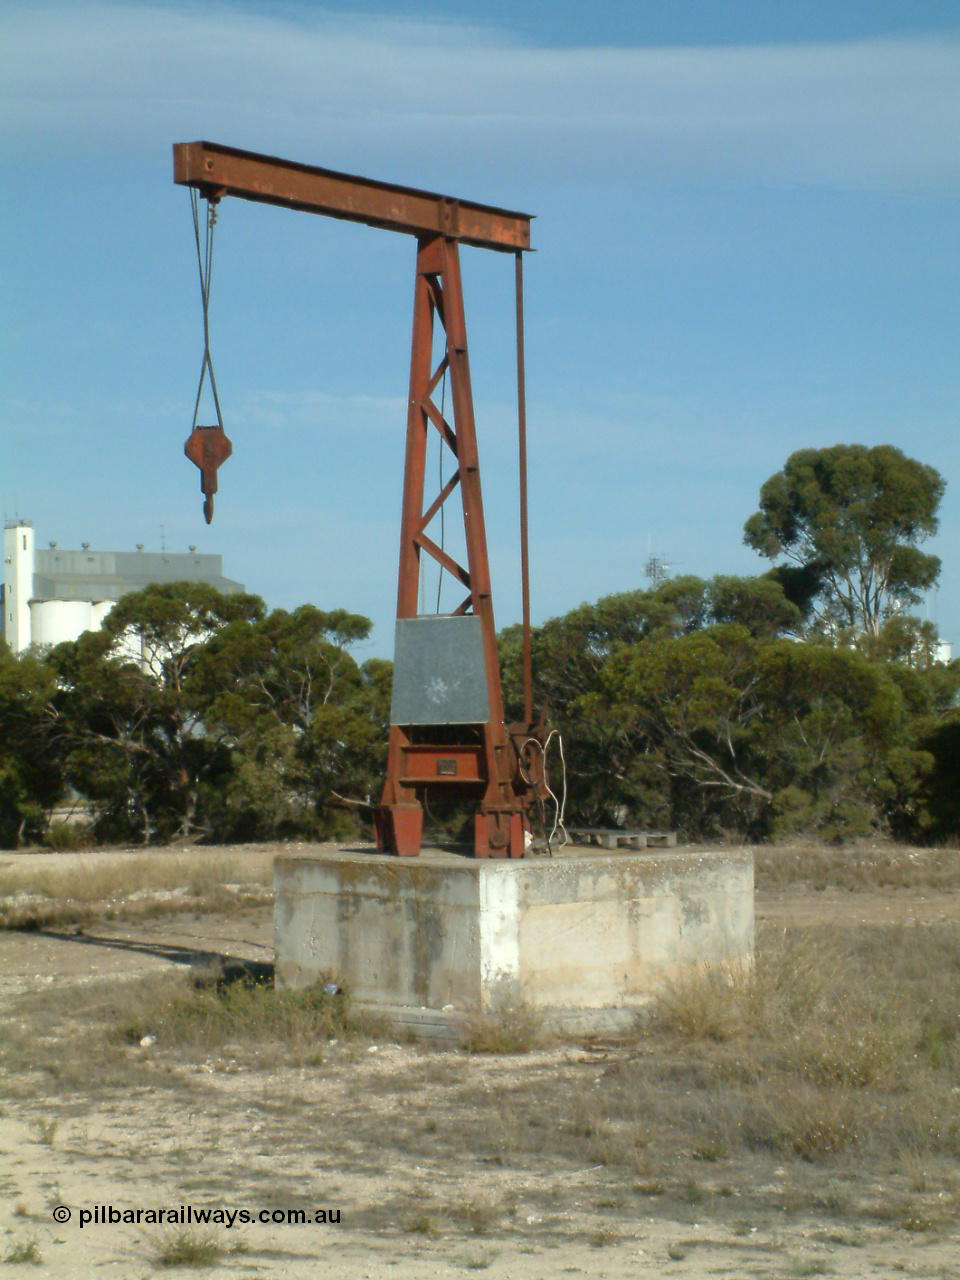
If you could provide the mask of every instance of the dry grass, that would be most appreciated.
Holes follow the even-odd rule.
[[[541,1015],[515,991],[505,990],[495,1000],[491,1009],[478,1014],[470,1019],[461,1037],[462,1045],[468,1052],[476,1054],[522,1054],[544,1046],[548,1039]]]
[[[330,1038],[365,1038],[371,1031],[363,1017],[352,1015],[347,993],[324,991],[322,983],[297,991],[275,989],[272,980],[244,977],[240,965],[226,982],[208,967],[155,974],[123,981],[90,985],[79,1002],[76,991],[66,987],[24,997],[14,1008],[19,1016],[5,1028],[0,1055],[0,1071],[6,1078],[6,1092],[13,1097],[29,1097],[38,1080],[54,1081],[58,1093],[96,1093],[132,1089],[144,1082],[144,1070],[164,1062],[203,1062],[219,1052],[253,1070],[282,1066],[319,1067]],[[39,1143],[51,1145],[59,1122],[42,1114],[32,1122]],[[56,1027],[57,1035],[41,1034],[22,1015],[40,1016],[42,1027]],[[90,1079],[89,1062],[97,1062],[97,1078]],[[175,1087],[175,1072],[162,1080]]]
[[[407,1196],[400,1196],[396,1202],[382,1205],[380,1215],[367,1216],[366,1226],[381,1229],[391,1227],[405,1234],[434,1238],[452,1236],[492,1237],[500,1235],[514,1225],[517,1208],[516,1202],[512,1197],[489,1192],[482,1196],[470,1194],[451,1199],[430,1192],[428,1184],[420,1184]]]
[[[166,975],[129,984],[121,1000],[112,1000],[109,1033],[126,1044],[139,1046],[142,1039],[153,1035],[159,1048],[210,1052],[230,1043],[248,1051],[265,1045],[313,1055],[317,1063],[322,1042],[353,1030],[346,994],[328,994],[321,983],[303,990],[276,990],[272,982],[238,981],[225,984],[187,977]]]
[[[718,1073],[716,1118],[732,1144],[791,1152],[811,1161],[826,1158],[847,1147],[879,1145],[887,1151],[942,1152],[960,1158],[960,1111],[955,1104],[960,1082],[960,931],[954,926],[909,929],[863,928],[845,936],[829,930],[761,931],[754,970],[723,975],[694,975],[670,987],[662,996],[657,1027],[666,1044],[700,1045]]]
[[[36,1125],[38,1137],[38,1141],[47,1146],[53,1146],[59,1125],[58,1119],[48,1119],[44,1117],[39,1117]]]
[[[489,1199],[466,1198],[450,1206],[447,1211],[449,1218],[463,1226],[475,1235],[484,1236],[490,1233],[510,1210],[510,1206],[499,1205]]]
[[[30,1240],[11,1246],[5,1255],[3,1261],[9,1265],[22,1265],[27,1264],[40,1265],[43,1260],[36,1240]]]
[[[860,841],[840,847],[810,842],[755,846],[754,851],[756,887],[762,893],[794,887],[804,887],[816,890],[831,888],[859,892],[879,889],[930,890],[941,892],[960,892],[960,848],[914,848],[889,842]]]
[[[145,917],[181,911],[204,912],[235,911],[238,906],[261,904],[272,900],[272,868],[269,862],[233,857],[152,853],[109,858],[78,859],[67,865],[42,866],[34,862],[0,871],[0,928],[26,929],[90,923],[102,919]]]
[[[426,1213],[421,1212],[408,1218],[404,1224],[404,1230],[410,1233],[432,1237],[439,1233],[438,1227],[434,1220]]]
[[[226,1251],[220,1234],[207,1229],[186,1227],[159,1234],[154,1241],[154,1265],[160,1268],[189,1267],[210,1267],[222,1258]]]
[[[888,1168],[891,1161],[958,1170],[960,1145],[960,927],[942,925],[907,929],[863,927],[845,935],[822,929],[760,932],[755,970],[729,973],[724,980],[697,974],[665,992],[655,1018],[635,1042],[605,1056],[593,1076],[587,1064],[550,1080],[532,1071],[498,1092],[496,1124],[462,1125],[460,1143],[507,1168],[601,1167],[631,1178],[637,1196],[661,1196],[680,1204],[712,1206],[761,1176],[762,1161],[794,1161],[811,1176],[794,1175],[781,1207],[792,1212],[814,1203],[827,1217],[856,1211],[830,1179],[850,1161],[865,1169]],[[930,1198],[934,1182],[946,1194],[947,1216],[960,1208],[958,1187],[942,1172],[908,1198]],[[461,1101],[476,1110],[490,1095],[466,1090]]]

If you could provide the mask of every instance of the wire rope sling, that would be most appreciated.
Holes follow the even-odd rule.
[[[217,491],[217,469],[232,455],[232,445],[225,432],[210,349],[209,311],[214,232],[217,219],[217,198],[207,198],[204,244],[201,244],[199,201],[197,190],[191,188],[190,192],[200,281],[203,315],[204,349],[191,433],[184,445],[184,453],[201,471],[201,491],[204,495],[203,512],[206,523],[210,524],[213,517],[214,495]],[[216,425],[198,425],[201,394],[208,373],[217,419]]]

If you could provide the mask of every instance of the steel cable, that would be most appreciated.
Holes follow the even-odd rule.
[[[199,209],[199,198],[196,189],[190,188],[190,194],[197,253],[203,313],[204,351],[192,425],[196,429],[204,379],[208,371],[219,427],[223,430],[223,421],[210,350],[209,309],[213,251],[214,228],[217,220],[216,202],[207,200],[208,209],[205,230],[205,243],[201,249]]]

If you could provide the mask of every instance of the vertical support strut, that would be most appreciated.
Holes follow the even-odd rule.
[[[418,240],[397,603],[397,619],[417,617],[421,555],[424,551],[470,591],[455,614],[472,614],[480,619],[490,719],[480,726],[460,726],[459,741],[451,742],[459,726],[448,726],[442,752],[477,751],[477,783],[484,786],[475,821],[476,855],[523,857],[525,794],[514,786],[513,751],[504,721],[467,343],[458,242],[449,236],[428,236]],[[420,794],[429,790],[429,780],[414,775],[409,759],[415,745],[415,727],[391,724],[385,787],[375,820],[378,848],[407,857],[419,853],[422,825]],[[425,534],[426,526],[457,489],[461,500],[467,559],[464,567]],[[433,426],[455,458],[456,469],[436,499],[423,511],[427,438]],[[454,424],[447,422],[431,398],[445,371],[448,375]],[[445,333],[445,351],[437,369],[431,370],[435,319],[439,321]]]
[[[518,410],[520,517],[522,596],[522,647],[524,720],[529,726],[533,719],[531,634],[530,609],[527,486],[527,450],[526,425],[522,253],[518,251],[515,256]]]
[[[397,612],[397,618],[417,617],[420,564],[420,547],[415,539],[423,504],[428,420],[422,402],[430,378],[435,309],[430,296],[429,269],[433,264],[430,249],[434,241],[420,238],[418,245],[414,298],[413,326],[401,522]],[[374,824],[378,848],[404,857],[419,854],[422,832],[422,807],[415,790],[402,782],[403,749],[410,744],[409,735],[399,726],[391,725],[389,730],[387,772],[380,807],[374,811]]]

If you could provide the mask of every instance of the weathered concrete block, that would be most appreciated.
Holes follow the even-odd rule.
[[[416,860],[345,850],[275,860],[275,938],[277,982],[280,986],[303,987],[331,973],[346,982],[355,1005],[428,1030],[442,1029],[493,1005],[504,991],[515,991],[556,1025],[569,1028],[614,1028],[630,1022],[666,980],[696,968],[751,963],[753,950],[753,855],[747,850],[688,852],[671,850],[609,854],[578,849],[548,859],[480,860],[427,850]]]

